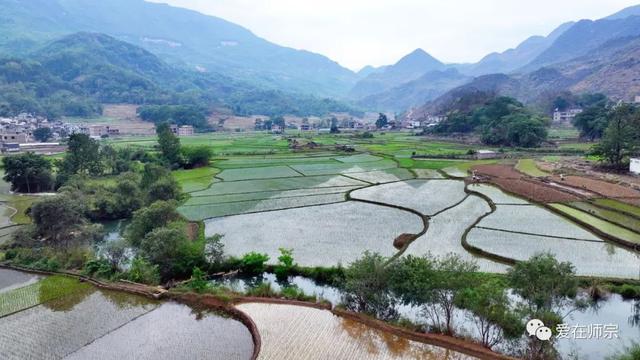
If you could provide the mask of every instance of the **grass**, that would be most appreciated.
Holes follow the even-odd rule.
[[[549,174],[539,169],[536,164],[535,160],[531,159],[522,159],[517,162],[516,169],[519,171],[527,175],[534,177],[544,177],[549,175]]]
[[[36,283],[0,294],[0,318],[8,315],[40,304],[67,296],[74,293],[91,289],[91,286],[85,283],[81,283],[75,279],[63,276],[50,276]]]
[[[612,199],[595,199],[593,202],[597,205],[606,207],[610,208],[632,215],[640,217],[640,207],[638,207],[628,204]]]
[[[612,236],[634,243],[640,244],[640,234],[631,231],[609,222],[598,218],[585,212],[578,210],[562,204],[551,204],[552,207],[570,217],[576,219]]]
[[[587,202],[574,202],[567,204],[572,207],[576,208],[585,212],[613,223],[630,229],[636,232],[640,232],[640,220],[623,214],[619,212],[611,210],[601,208]]]
[[[190,193],[193,192],[207,189],[214,180],[214,176],[220,172],[219,169],[211,167],[204,167],[200,168],[187,170],[181,170],[173,171],[172,174],[174,178],[181,186],[184,192]]]
[[[17,210],[15,214],[11,217],[11,221],[16,224],[31,224],[31,218],[25,213],[37,199],[38,201],[38,197],[34,196],[25,196],[11,195],[7,201],[7,205]]]

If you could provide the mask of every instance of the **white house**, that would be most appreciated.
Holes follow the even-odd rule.
[[[640,175],[640,158],[631,158],[630,165],[630,172],[631,172],[637,175]]]
[[[498,155],[495,151],[489,150],[478,150],[476,153],[476,159],[493,159],[497,157]]]
[[[574,108],[576,109],[570,109],[567,111],[560,111],[556,109],[553,114],[553,124],[568,123],[566,124],[571,123],[572,120],[579,114],[583,112],[583,110],[578,108]]]
[[[640,104],[640,95],[636,96],[635,95],[634,103],[639,104]]]

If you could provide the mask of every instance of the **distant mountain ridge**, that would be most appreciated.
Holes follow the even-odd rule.
[[[247,29],[216,17],[204,15],[194,11],[140,0],[0,0],[0,54],[25,54],[47,42],[65,35],[82,31],[104,33],[142,47],[170,62],[190,68],[217,72],[261,86],[288,91],[325,96],[338,96],[346,93],[356,81],[358,75],[324,56],[305,51],[279,46],[256,36]]]
[[[417,49],[405,56],[393,65],[387,66],[381,70],[372,72],[353,87],[349,93],[349,97],[353,99],[361,99],[371,95],[380,93],[407,82],[413,81],[428,72],[436,70],[442,70],[447,66],[433,57],[422,49]]]

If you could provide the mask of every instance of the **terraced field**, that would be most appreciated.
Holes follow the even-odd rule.
[[[510,261],[526,259],[538,252],[547,251],[566,261],[574,261],[579,275],[638,278],[639,261],[633,252],[605,240],[577,224],[580,219],[605,233],[614,233],[629,241],[640,242],[636,208],[626,203],[599,199],[576,202],[579,197],[545,184],[522,181],[523,174],[512,167],[488,161],[465,162],[419,159],[420,168],[402,169],[404,150],[400,150],[395,160],[367,152],[348,156],[325,153],[230,157],[214,162],[215,170],[196,170],[211,177],[207,185],[201,176],[181,174],[188,187],[195,190],[178,210],[190,220],[204,220],[207,235],[222,234],[226,253],[238,257],[252,251],[266,253],[275,263],[281,247],[294,249],[295,260],[302,266],[324,266],[347,265],[368,250],[390,257],[399,254],[422,255],[428,252],[439,257],[453,252],[468,260],[476,261],[482,271],[504,273],[509,267],[496,261],[491,254]],[[551,205],[567,216],[561,216],[520,197],[508,194],[496,187],[484,184],[466,184],[461,180],[445,179],[467,177],[469,168],[476,165],[481,173],[496,178],[500,186],[510,190],[522,190],[525,198],[569,200],[569,206],[560,203]],[[522,160],[517,168],[531,176],[544,176],[536,171],[534,161]],[[406,248],[399,250],[393,246],[394,239],[404,234],[416,235]],[[567,250],[575,247],[585,250],[578,256]],[[429,230],[423,234],[425,222]]]
[[[439,347],[407,340],[394,335],[373,329],[359,323],[338,317],[328,311],[305,307],[285,305],[247,303],[237,307],[250,316],[256,324],[262,340],[262,346],[258,359],[265,360],[301,360],[334,359],[352,360],[359,359],[379,359],[384,360],[399,359],[454,360],[473,359],[471,357]]]
[[[250,359],[253,351],[253,340],[248,330],[241,322],[214,314],[202,313],[198,315],[186,306],[175,303],[159,303],[142,297],[116,292],[98,290],[88,285],[69,278],[50,277],[35,283],[0,294],[0,335],[0,358],[9,360],[32,359],[199,359],[241,360]],[[9,274],[0,268],[0,279]],[[13,310],[8,315],[5,311],[9,306]],[[23,299],[20,303],[6,299]],[[47,294],[56,295],[42,298]]]

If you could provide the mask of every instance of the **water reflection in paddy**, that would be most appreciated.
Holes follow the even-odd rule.
[[[89,288],[71,295],[30,308],[4,318],[0,322],[0,346],[2,359],[210,359],[249,359],[253,351],[252,337],[246,327],[240,322],[211,313],[195,313],[187,306],[171,302],[163,303],[128,294]]]
[[[0,269],[0,293],[7,292],[17,288],[29,285],[34,283],[41,279],[41,276],[33,274],[6,269]]]

